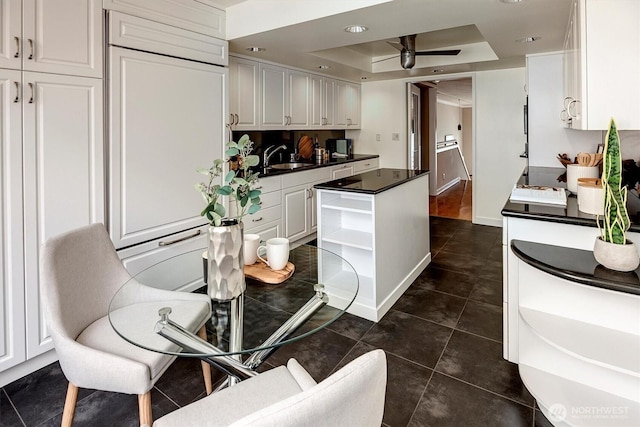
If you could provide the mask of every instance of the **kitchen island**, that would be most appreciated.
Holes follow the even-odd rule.
[[[318,225],[317,239],[319,247],[338,254],[353,266],[358,274],[360,284],[358,295],[348,311],[353,314],[378,322],[431,261],[429,226],[429,172],[398,169],[378,169],[368,172],[315,185],[317,193]],[[325,285],[336,288],[326,290],[330,297],[340,299],[339,280],[325,280]],[[327,278],[339,278],[339,271],[325,271]]]

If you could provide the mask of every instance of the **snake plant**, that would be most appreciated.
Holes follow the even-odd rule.
[[[604,215],[602,228],[599,221],[597,221],[603,241],[616,244],[626,244],[626,232],[630,226],[630,221],[626,207],[627,195],[627,188],[621,185],[622,179],[622,166],[619,135],[613,118],[611,118],[605,140],[603,163],[602,183],[604,192]]]

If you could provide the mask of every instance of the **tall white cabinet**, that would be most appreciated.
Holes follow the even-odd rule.
[[[0,384],[4,384],[54,360],[51,341],[43,318],[39,295],[38,261],[40,244],[49,237],[97,221],[105,221],[104,210],[102,39],[102,4],[100,0],[62,0],[54,2],[38,0],[2,0],[0,4],[0,68],[0,84],[2,88],[2,150],[0,154],[2,193],[2,245],[0,261],[1,292],[0,303]]]

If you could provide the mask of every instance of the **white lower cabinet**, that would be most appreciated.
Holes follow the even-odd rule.
[[[262,241],[275,237],[282,237],[282,218],[281,195],[281,176],[260,178],[258,188],[262,191],[261,198],[261,210],[252,215],[248,215],[243,219],[244,225],[244,234],[259,234]]]
[[[332,179],[338,179],[348,177],[354,175],[354,163],[348,163],[337,166],[333,166],[331,169]]]
[[[282,180],[282,208],[283,236],[292,241],[298,240],[307,236],[315,231],[317,227],[317,213],[315,193],[313,186],[318,183],[329,181],[331,178],[331,173],[330,168],[324,167],[309,171],[297,172],[283,175]]]
[[[353,163],[354,173],[357,174],[380,168],[379,167],[379,158],[374,158],[372,159],[362,160]]]

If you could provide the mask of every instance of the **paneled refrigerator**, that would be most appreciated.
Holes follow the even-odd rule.
[[[199,214],[205,203],[193,186],[202,178],[197,169],[208,168],[213,160],[222,157],[227,135],[224,121],[227,116],[228,69],[222,65],[227,65],[226,41],[116,12],[110,11],[108,15],[108,154],[108,227],[110,235],[126,267],[133,274],[157,262],[189,250],[206,247],[206,222]],[[178,278],[180,269],[176,266],[160,286],[172,289],[191,289],[197,286],[199,278]]]

